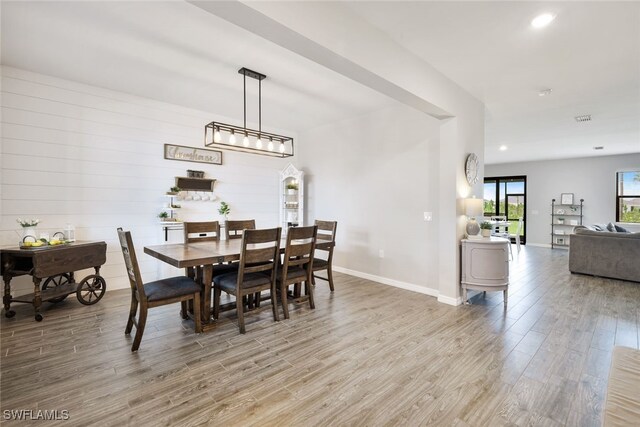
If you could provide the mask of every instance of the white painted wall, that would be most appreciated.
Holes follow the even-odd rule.
[[[335,265],[358,275],[371,275],[396,285],[438,296],[438,228],[439,121],[408,107],[399,104],[392,108],[335,123],[300,134],[303,145],[299,162],[305,171],[308,218],[310,223],[317,219],[338,221],[337,245],[334,260]],[[434,222],[424,222],[423,211],[434,212]],[[379,257],[380,250],[384,251],[384,258]]]
[[[584,210],[584,224],[615,222],[616,172],[628,170],[640,170],[640,154],[636,154],[574,159],[541,161],[506,164],[487,165],[485,171],[487,177],[496,176],[527,175],[527,243],[549,245],[550,239],[550,228],[551,198],[559,199],[561,193],[574,193],[576,201],[582,198],[585,199]],[[620,224],[631,230],[640,231],[640,226]]]
[[[204,124],[214,119],[234,123],[232,119],[12,68],[2,67],[2,119],[0,209],[0,245],[16,245],[19,239],[18,217],[41,218],[40,231],[59,231],[69,222],[76,226],[77,237],[82,240],[105,240],[108,244],[107,262],[102,271],[109,289],[126,288],[128,284],[115,229],[120,226],[132,231],[144,280],[156,280],[161,263],[142,253],[143,245],[161,243],[161,233],[156,216],[165,201],[164,192],[174,184],[174,176],[185,176],[187,169],[205,170],[207,177],[216,179],[217,202],[177,202],[183,206],[179,216],[187,220],[220,219],[217,210],[220,199],[231,204],[231,219],[255,218],[259,227],[276,226],[278,222],[278,172],[287,165],[287,160],[225,152],[222,166],[167,160],[163,159],[163,143],[169,143],[202,148]],[[15,281],[19,293],[31,287],[26,277]]]

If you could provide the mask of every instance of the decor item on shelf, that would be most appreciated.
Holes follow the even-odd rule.
[[[218,211],[219,214],[224,216],[226,222],[228,220],[228,216],[230,213],[231,212],[230,207],[226,202],[222,201],[221,202]]]
[[[465,164],[465,172],[466,178],[469,184],[472,185],[476,184],[478,180],[478,170],[479,162],[478,158],[475,153],[468,154]]]
[[[177,186],[174,186],[170,188],[170,190],[165,194],[170,195],[177,195],[181,190],[181,188]]]
[[[557,218],[558,224],[564,224],[565,219],[563,218]]]
[[[480,225],[482,237],[490,237],[491,235],[492,227],[491,223],[487,222],[488,221],[483,221]]]
[[[561,196],[561,204],[564,205],[573,205],[574,201],[574,194],[572,193],[562,193]]]
[[[169,214],[165,211],[163,211],[159,213],[158,216],[159,217],[161,221],[167,221],[169,218]]]
[[[287,193],[287,194],[291,195],[295,195],[298,190],[298,184],[296,181],[292,181],[286,185]]]
[[[205,171],[188,170],[187,171],[187,176],[191,178],[204,178]]]
[[[16,220],[22,228],[22,239],[28,236],[32,236],[37,239],[37,234],[36,229],[37,225],[41,222],[40,219],[23,219],[19,218]]]
[[[555,212],[559,215],[563,215],[565,214],[565,210],[563,209],[559,209]]]
[[[213,147],[226,150],[237,151],[279,157],[290,157],[294,155],[294,151],[293,138],[286,136],[262,131],[261,124],[262,111],[261,108],[261,81],[268,76],[243,67],[237,72],[243,75],[244,112],[244,116],[243,126],[237,126],[213,121],[205,126],[205,137],[204,146]],[[246,78],[248,77],[258,80],[258,109],[259,113],[257,130],[246,127]],[[223,138],[223,133],[229,134],[228,138]],[[242,137],[242,141],[237,140]],[[254,142],[250,141],[254,138]]]
[[[484,211],[483,199],[478,199],[474,197],[472,198],[467,198],[465,201],[465,212],[469,220],[466,226],[466,231],[468,238],[480,238],[482,237],[477,235],[480,233],[480,227],[476,221],[476,217],[482,216]]]

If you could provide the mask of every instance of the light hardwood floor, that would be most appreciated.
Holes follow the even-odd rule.
[[[567,252],[528,247],[513,262],[508,310],[503,309],[501,292],[473,296],[471,306],[453,307],[438,303],[434,298],[336,273],[336,292],[331,296],[326,282],[318,281],[315,311],[305,305],[291,306],[291,319],[274,323],[269,309],[247,314],[247,335],[239,335],[233,312],[224,314],[217,329],[195,336],[192,323],[180,319],[177,305],[151,310],[139,353],[130,353],[131,337],[123,336],[129,301],[128,291],[109,292],[96,306],[84,307],[72,298],[44,311],[45,321],[36,323],[28,306],[16,304],[17,317],[1,320],[1,409],[69,410],[71,420],[58,422],[63,425],[215,425],[420,425],[493,426],[508,425],[599,426],[612,348],[617,344],[639,348],[640,284],[569,274]]]

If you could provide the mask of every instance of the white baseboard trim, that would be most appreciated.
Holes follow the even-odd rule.
[[[403,289],[427,295],[437,297],[440,301],[439,291],[434,289],[396,280],[349,269],[343,267],[333,266],[334,271],[357,277],[373,281],[379,283]]]
[[[449,305],[456,306],[461,305],[463,301],[462,302],[462,297],[455,298],[449,297],[443,295],[439,295],[437,299],[438,299],[438,302],[444,303]]]
[[[549,244],[535,243],[531,243],[527,242],[526,246],[539,247],[547,248],[551,248],[551,245]]]

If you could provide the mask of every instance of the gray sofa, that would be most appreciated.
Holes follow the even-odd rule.
[[[571,236],[569,259],[569,270],[573,273],[579,273],[631,281],[640,282],[640,233],[623,233],[604,231],[596,231],[585,228],[576,228],[575,234]]]

